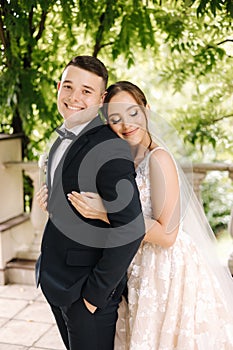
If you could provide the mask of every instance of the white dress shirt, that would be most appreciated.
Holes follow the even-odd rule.
[[[55,152],[52,159],[51,170],[50,174],[51,176],[51,185],[53,182],[54,174],[57,167],[63,155],[70,144],[71,144],[72,140],[70,139],[65,139],[67,138],[63,139],[58,147]],[[66,128],[67,130],[73,132],[77,137],[83,129],[91,122],[89,120],[88,122],[80,125],[78,125],[70,129]],[[65,128],[64,124],[59,128],[62,130],[66,129]]]

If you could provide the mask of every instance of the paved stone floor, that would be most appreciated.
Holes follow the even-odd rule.
[[[65,350],[65,349],[55,324],[52,313],[40,290],[33,285],[9,284],[8,285],[0,286],[0,350]],[[219,241],[219,246],[220,256],[223,264],[226,265],[229,255],[232,251],[232,239],[227,233]]]
[[[65,348],[55,325],[54,319],[49,307],[44,298],[40,290],[31,285],[8,284],[10,285],[0,286],[0,350],[64,350]]]

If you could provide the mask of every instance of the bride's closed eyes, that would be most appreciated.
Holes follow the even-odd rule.
[[[139,108],[138,107],[136,108],[132,108],[129,112],[129,116],[132,117],[136,117],[139,113]]]
[[[108,118],[109,123],[114,125],[117,124],[122,123],[120,122],[125,122],[125,117],[129,122],[128,117],[133,118],[137,117],[139,115],[140,107],[136,106],[132,106],[128,108],[124,114],[124,116],[123,118],[121,113],[111,113]]]
[[[108,120],[110,124],[117,124],[121,122],[121,118],[118,114],[114,114],[114,116],[112,113],[112,115],[108,117]]]

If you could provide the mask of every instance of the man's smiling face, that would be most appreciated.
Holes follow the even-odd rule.
[[[63,73],[61,81],[58,85],[58,94],[57,101],[58,109],[60,113],[63,117],[66,120],[76,113],[78,119],[79,112],[83,111],[88,108],[93,107],[97,110],[102,105],[104,96],[104,85],[102,77],[95,74],[86,70],[71,65],[67,67]],[[93,118],[96,116],[94,113]],[[84,113],[80,113],[80,116]]]

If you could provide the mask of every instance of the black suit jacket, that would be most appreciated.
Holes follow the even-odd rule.
[[[103,309],[111,298],[118,298],[122,293],[126,285],[126,271],[137,250],[144,235],[145,230],[138,190],[135,181],[135,170],[128,144],[122,140],[107,126],[103,124],[100,118],[96,117],[71,144],[63,157],[54,174],[53,187],[48,176],[49,196],[48,203],[49,218],[44,231],[41,248],[41,254],[36,265],[36,278],[49,302],[57,306],[69,305],[82,296],[95,306]],[[110,225],[98,220],[85,219],[72,206],[67,199],[67,194],[73,190],[98,192],[105,201]],[[48,164],[48,175],[50,171],[50,166],[54,151],[61,141],[57,139],[50,152]]]

